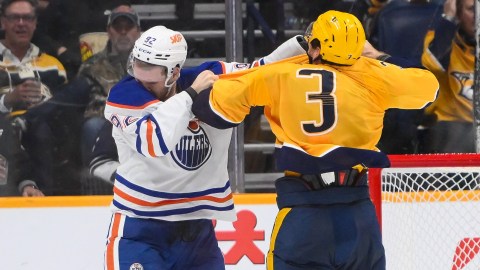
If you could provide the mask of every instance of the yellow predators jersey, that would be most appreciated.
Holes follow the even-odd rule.
[[[434,101],[438,87],[438,82],[432,73],[426,70],[411,68],[403,69],[394,65],[362,57],[353,66],[313,65],[308,63],[306,56],[294,58],[294,63],[281,63],[269,65],[239,74],[232,74],[215,82],[207,101],[203,92],[194,103],[194,113],[202,120],[217,127],[224,127],[241,122],[253,106],[265,106],[265,114],[277,139],[276,146],[279,151],[276,155],[279,168],[304,173],[314,173],[338,169],[346,169],[362,163],[369,167],[381,167],[389,165],[385,155],[379,153],[376,145],[381,135],[385,110],[390,108],[419,109]]]
[[[440,89],[438,98],[432,105],[427,108],[427,113],[433,113],[437,115],[439,121],[450,121],[473,122],[473,105],[474,65],[475,58],[474,54],[475,48],[466,44],[457,34],[452,45],[452,50],[450,54],[450,59],[449,66],[445,69],[439,61],[428,49],[428,48],[434,37],[434,32],[430,30],[425,39],[425,50],[422,56],[422,64],[427,68],[433,72],[440,82]]]

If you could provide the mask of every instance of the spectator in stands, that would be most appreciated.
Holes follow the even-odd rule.
[[[375,47],[397,57],[405,57],[413,61],[417,61],[417,65],[421,67],[421,56],[423,49],[423,41],[428,29],[432,28],[440,18],[441,11],[438,4],[427,1],[408,1],[401,0],[397,1],[390,1],[380,9],[378,13],[374,16],[370,26],[369,39]],[[393,108],[386,111],[384,119],[384,125],[381,138],[379,142],[378,147],[384,152],[388,154],[411,154],[419,152],[418,127],[422,122],[423,109],[419,110],[405,110]],[[372,1],[373,6],[377,3],[380,1]]]
[[[63,65],[55,58],[40,51],[38,47],[30,42],[36,27],[37,17],[37,0],[3,0],[0,9],[0,21],[6,37],[0,41],[1,64],[0,77],[0,112],[10,113],[14,122],[25,123],[20,126],[28,127],[28,131],[23,129],[22,144],[32,157],[34,174],[44,183],[44,194],[52,194],[48,189],[53,187],[52,179],[54,139],[51,127],[56,128],[39,115],[31,114],[29,112],[56,93],[57,88],[66,82],[66,74]]]
[[[78,75],[86,77],[89,83],[89,101],[86,108],[85,115],[85,121],[83,125],[81,146],[82,158],[83,163],[88,166],[91,158],[90,155],[94,144],[100,130],[107,122],[103,115],[105,106],[106,99],[111,88],[126,75],[126,66],[128,58],[136,40],[140,37],[141,32],[140,21],[138,16],[131,6],[122,4],[114,8],[108,18],[107,27],[108,41],[104,50],[94,55],[81,65]]]
[[[475,22],[474,15],[475,7],[474,0],[446,0],[443,6],[444,14],[434,30],[428,32],[425,38],[425,50],[422,56],[422,64],[434,73],[440,84],[439,98],[426,110],[427,119],[436,119],[436,123],[431,128],[425,143],[425,152],[444,153],[456,153],[475,152],[473,120],[473,108],[472,104],[474,79],[475,47]]]
[[[99,32],[103,32],[107,17],[104,13],[106,9],[123,4],[129,4],[137,1],[119,0],[104,0],[100,1],[94,0],[84,0],[80,1],[72,0],[38,0],[38,9],[37,28],[31,41],[38,46],[41,50],[50,55],[57,57],[66,70],[68,81],[72,80],[77,74],[82,60],[80,55],[79,38],[83,33]]]
[[[96,0],[85,0],[81,1],[73,0],[58,0],[61,1],[67,1],[69,6],[71,15],[75,16],[75,29],[71,30],[78,36],[84,33],[97,32],[105,30],[105,25],[107,21],[107,16],[105,16],[105,11],[110,10],[117,6],[122,5],[129,5],[134,3],[136,1],[126,0],[104,0],[100,1]],[[88,14],[88,16],[84,15]]]
[[[21,145],[18,132],[22,132],[8,119],[8,114],[0,114],[0,196],[16,196],[21,195],[27,197],[44,196],[37,182],[33,180],[36,178],[33,172],[30,158]]]
[[[2,29],[5,31],[5,38],[0,41],[0,48],[2,69],[1,71],[0,86],[3,89],[0,98],[0,112],[9,112],[13,110],[23,110],[36,105],[46,98],[51,97],[51,91],[57,86],[65,82],[65,70],[59,61],[53,57],[41,52],[38,47],[31,43],[31,40],[36,27],[36,0],[4,0],[1,5],[0,13]]]
[[[104,50],[83,65],[77,76],[50,99],[42,104],[31,109],[28,114],[31,118],[47,120],[51,126],[55,127],[55,145],[49,144],[57,150],[55,154],[57,159],[66,164],[60,168],[55,167],[57,173],[55,179],[61,181],[61,174],[70,176],[70,183],[63,192],[70,194],[89,194],[97,190],[90,190],[92,182],[89,177],[85,178],[83,161],[78,153],[86,154],[80,143],[83,138],[81,134],[83,122],[86,118],[85,130],[85,142],[89,144],[91,148],[99,130],[106,121],[103,120],[103,110],[106,97],[111,86],[120,80],[126,73],[126,62],[134,41],[139,35],[140,31],[138,17],[129,5],[114,6],[114,11],[108,18],[107,29],[110,39]],[[100,115],[102,118],[95,117]]]

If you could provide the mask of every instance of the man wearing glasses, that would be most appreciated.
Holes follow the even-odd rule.
[[[36,28],[36,14],[37,2],[33,0],[6,0],[2,2],[0,10],[1,17],[0,21],[6,37],[0,41],[0,45],[2,72],[8,74],[7,78],[1,77],[0,84],[3,94],[0,98],[0,111],[5,112],[22,109],[27,109],[39,103],[43,100],[51,96],[51,92],[55,87],[64,83],[66,79],[65,74],[65,69],[58,60],[51,56],[41,53],[38,47],[31,43],[32,36]]]
[[[53,186],[47,182],[52,181],[53,141],[53,132],[44,120],[35,119],[25,120],[32,108],[50,98],[58,87],[66,82],[66,73],[62,64],[55,58],[40,51],[38,47],[31,42],[37,23],[37,12],[38,2],[34,0],[5,0],[1,2],[0,13],[0,20],[2,29],[5,34],[4,39],[0,40],[0,113],[7,113],[12,123],[16,123],[22,128],[22,143],[34,161],[39,182],[21,188],[30,189],[34,192],[47,186]],[[28,133],[24,130],[28,125]],[[19,191],[24,194],[24,189]]]

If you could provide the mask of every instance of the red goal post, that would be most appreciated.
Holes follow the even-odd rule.
[[[390,155],[391,168],[369,169],[369,182],[372,201],[374,202],[382,229],[383,238],[387,259],[387,269],[450,269],[454,270],[465,269],[480,269],[480,154],[433,154],[429,155]]]

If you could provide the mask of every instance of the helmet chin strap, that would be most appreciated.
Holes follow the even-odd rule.
[[[173,83],[171,84],[167,85],[169,86],[165,85],[167,87],[167,91],[166,96],[168,96],[169,95],[173,85]]]
[[[169,82],[172,77],[173,79],[173,72],[171,75],[167,76],[166,81],[165,79],[165,84],[163,85],[168,88],[167,91],[167,95],[169,94],[171,90],[173,85],[175,84],[176,80],[173,80],[169,85],[168,81]],[[178,73],[178,77],[177,80],[180,76],[180,73]]]

